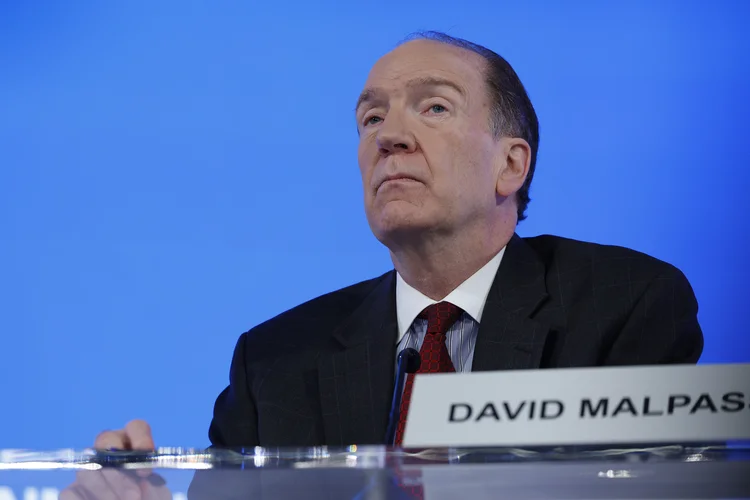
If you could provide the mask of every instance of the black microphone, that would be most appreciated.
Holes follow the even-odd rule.
[[[394,445],[399,418],[402,395],[406,374],[415,373],[419,370],[421,363],[421,359],[418,351],[413,348],[406,348],[399,353],[397,359],[397,370],[396,379],[386,435],[386,445]]]

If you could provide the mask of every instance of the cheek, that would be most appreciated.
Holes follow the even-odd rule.
[[[459,205],[472,205],[476,203],[483,203],[487,197],[492,197],[495,190],[495,179],[493,173],[492,159],[486,152],[481,141],[471,140],[466,140],[461,142],[450,153],[451,170],[450,175],[452,181],[447,188],[451,190],[452,196]]]
[[[378,160],[379,153],[374,136],[366,136],[361,139],[358,146],[358,158],[359,166],[363,179],[365,178],[369,179],[372,173],[372,171]]]
[[[366,144],[361,141],[358,148],[358,163],[361,175],[364,181],[366,179],[370,170],[369,166],[371,163],[368,159],[368,149]]]

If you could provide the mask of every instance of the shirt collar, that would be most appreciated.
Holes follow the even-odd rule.
[[[459,307],[468,314],[478,323],[480,322],[489,292],[498,270],[506,247],[504,247],[497,255],[443,299]],[[409,329],[416,318],[425,308],[439,301],[432,300],[405,282],[397,272],[396,295],[397,317],[399,332],[398,341],[400,341]]]

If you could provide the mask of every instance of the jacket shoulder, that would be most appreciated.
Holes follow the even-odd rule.
[[[652,279],[660,276],[685,280],[684,274],[672,264],[640,251],[622,246],[596,243],[583,241],[552,235],[542,235],[523,238],[524,242],[532,248],[545,265],[548,270],[555,269],[561,272],[576,269],[582,272],[588,268],[592,273],[608,272],[615,275],[622,273],[627,273],[629,277],[621,276],[630,280],[643,280]]]
[[[257,325],[244,333],[239,341],[246,343],[246,352],[263,352],[262,346],[279,346],[283,345],[293,348],[309,347],[328,341],[333,329],[352,314],[391,273],[391,271],[378,277],[359,282],[314,298],[281,313]]]

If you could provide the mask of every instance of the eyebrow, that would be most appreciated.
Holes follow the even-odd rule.
[[[448,87],[453,89],[463,97],[465,97],[466,93],[462,87],[453,81],[448,79],[437,77],[419,77],[408,81],[406,84],[406,88],[427,87]],[[360,94],[355,107],[355,114],[362,105],[373,101],[377,100],[379,94],[383,94],[381,90],[374,88],[367,88]]]

